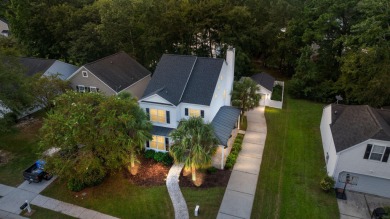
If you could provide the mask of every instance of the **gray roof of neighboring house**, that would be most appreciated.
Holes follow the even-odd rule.
[[[148,70],[127,54],[122,51],[117,53],[103,58],[85,65],[83,66],[85,67],[101,80],[117,92],[119,92],[124,89],[128,87],[141,79],[151,74]]]
[[[215,87],[224,61],[223,59],[207,58],[199,58],[195,56],[179,55],[164,54],[158,64],[150,82],[147,87],[143,95],[143,98],[156,94],[160,96],[175,105],[177,105],[181,102],[191,103],[205,105],[209,105],[211,102]]]
[[[351,105],[331,104],[332,122],[330,125],[331,130],[336,149],[336,152],[342,151],[366,140],[371,139],[390,141],[390,110],[386,110],[376,109],[366,105]]]
[[[78,69],[78,67],[61,61],[56,60],[51,67],[47,69],[44,75],[46,76],[59,74],[59,77],[63,80],[65,80]]]
[[[20,62],[26,69],[25,75],[28,76],[32,76],[38,73],[42,73],[46,72],[46,70],[50,68],[56,60],[50,59],[33,58],[29,58],[25,57],[26,58],[20,58]]]
[[[273,90],[273,89],[275,78],[268,74],[263,72],[264,73],[259,73],[252,76],[251,75],[251,79],[255,81],[258,84],[272,92]]]
[[[240,114],[240,109],[230,106],[224,106],[222,107],[221,107],[211,123],[214,129],[215,137],[219,140],[219,144],[222,145],[227,146],[228,141],[231,136],[231,131],[235,128],[238,118]]]
[[[158,126],[153,126],[151,133],[153,135],[165,136],[169,136],[170,132],[174,130],[173,128],[169,128]]]

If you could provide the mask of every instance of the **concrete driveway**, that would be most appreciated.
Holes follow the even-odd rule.
[[[338,199],[338,205],[340,213],[340,219],[371,219],[371,214],[375,208],[382,207],[390,206],[390,198],[386,198],[367,194],[350,191],[346,191],[347,196],[347,200],[342,200]]]

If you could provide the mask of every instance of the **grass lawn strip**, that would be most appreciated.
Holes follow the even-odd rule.
[[[51,218],[60,219],[73,219],[75,218],[68,215],[67,215],[54,211],[44,208],[39,207],[34,205],[31,205],[31,209],[35,211],[32,216],[29,216],[29,218],[34,219],[43,219],[41,218],[47,219]],[[24,215],[26,212],[26,210],[22,212],[21,215],[22,216],[27,217]]]
[[[324,161],[319,127],[323,105],[302,100],[291,99],[287,96],[284,110],[266,108],[265,115],[267,122],[267,137],[263,157],[251,218],[339,218],[339,213],[336,200],[333,194],[327,194],[322,191],[319,184],[325,173],[324,167],[325,165]]]

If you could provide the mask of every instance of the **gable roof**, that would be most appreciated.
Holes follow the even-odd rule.
[[[194,56],[164,54],[158,64],[152,78],[145,91],[142,98],[157,94],[168,101],[177,106],[181,101],[182,102],[204,105],[210,105],[216,84],[224,61],[223,59],[209,58],[201,58]]]
[[[263,73],[254,74],[256,75],[251,76],[251,79],[255,81],[255,82],[268,90],[272,92],[273,90],[273,89],[275,78],[270,75],[266,73],[262,72]]]
[[[389,122],[390,114],[390,110],[375,109],[367,105],[351,105],[331,104],[332,122],[330,126],[336,149],[336,152],[342,151],[366,140],[371,139],[390,141],[390,127]]]
[[[240,110],[234,107],[230,106],[224,106],[219,109],[219,110],[214,118],[211,123],[214,129],[214,133],[216,137],[219,141],[219,144],[222,145],[226,146],[228,145],[228,141],[231,135],[233,129],[234,129],[240,114]]]
[[[117,53],[103,58],[85,65],[83,66],[86,68],[115,91],[119,92],[145,77],[151,74],[148,70],[127,54],[122,51]]]
[[[59,76],[58,77],[63,80],[67,80],[69,76],[75,72],[78,68],[77,66],[73,65],[57,60],[55,60],[55,62],[48,68],[44,74],[46,76],[59,74]]]
[[[38,73],[42,73],[46,72],[47,69],[51,67],[56,60],[50,59],[34,58],[30,58],[24,57],[26,58],[20,58],[20,62],[26,69],[25,75],[28,76],[32,76]]]

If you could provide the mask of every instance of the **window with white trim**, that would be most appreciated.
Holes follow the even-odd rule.
[[[149,113],[150,115],[150,121],[154,122],[165,123],[167,122],[166,115],[166,111],[164,110],[152,109],[151,108]]]
[[[85,90],[85,86],[83,85],[78,85],[77,88],[78,93],[79,92],[83,92],[84,94]]]
[[[166,150],[165,139],[165,137],[164,136],[160,136],[154,135],[153,134],[152,139],[149,143],[149,147],[153,149],[164,151]]]
[[[370,154],[369,159],[372,160],[381,161],[385,151],[386,147],[384,146],[373,145],[373,147]]]
[[[90,86],[90,92],[94,93],[98,92],[97,88],[92,86]]]
[[[82,76],[84,77],[88,77],[88,72],[86,71],[82,71]]]
[[[197,117],[201,116],[201,114],[200,110],[194,109],[189,108],[188,111],[188,115],[191,117]]]

